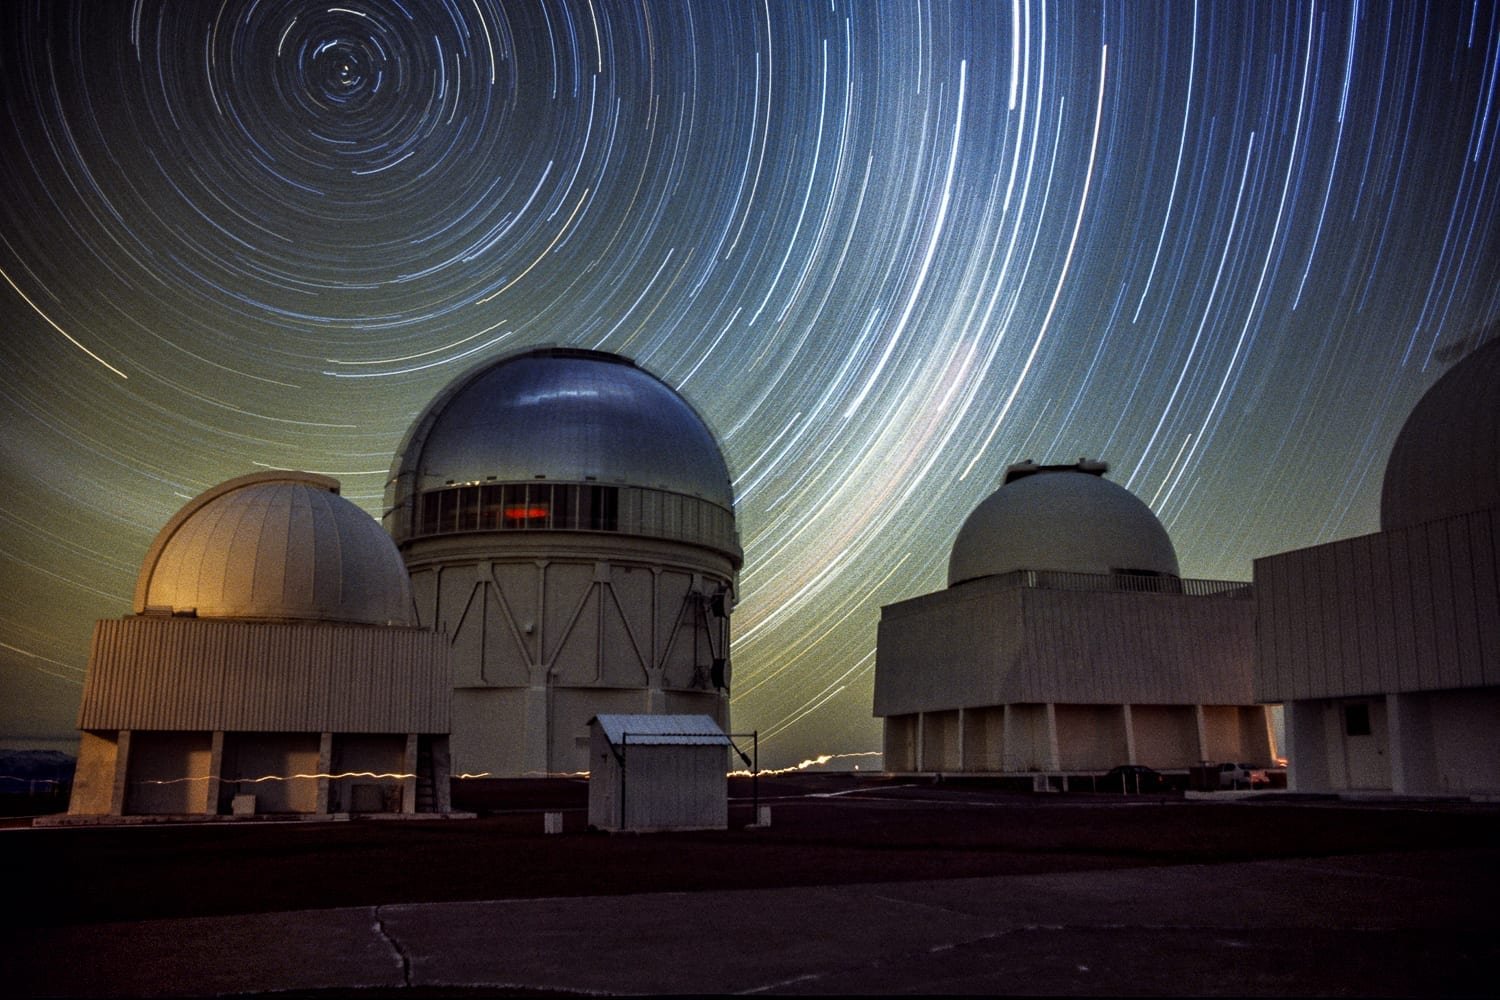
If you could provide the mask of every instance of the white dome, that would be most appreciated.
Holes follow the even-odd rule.
[[[1382,486],[1381,523],[1383,531],[1500,506],[1500,337],[1474,350],[1435,382],[1417,403],[1398,436],[1389,457]]]
[[[402,625],[415,624],[408,576],[394,543],[373,518],[337,493],[337,480],[299,472],[265,472],[236,478],[210,489],[185,505],[158,534],[142,565],[135,592],[134,612],[194,613],[197,617],[267,620],[313,620]]]
[[[1135,572],[1179,576],[1178,562],[1169,535],[1147,505],[1127,490],[1092,473],[1069,467],[1037,470],[1007,483],[984,500],[970,515],[958,533],[949,562],[949,587],[970,580],[1022,570],[1043,570],[1096,574]]]

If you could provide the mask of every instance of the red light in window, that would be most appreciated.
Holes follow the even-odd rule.
[[[515,505],[506,505],[504,509],[504,517],[507,522],[527,522],[547,519],[551,508],[544,505],[535,505],[517,504]]]

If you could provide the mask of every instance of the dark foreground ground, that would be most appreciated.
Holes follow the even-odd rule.
[[[1353,803],[1270,795],[1209,802],[1147,797],[1031,795],[984,785],[806,776],[761,781],[762,802],[772,807],[772,826],[750,830],[749,784],[737,782],[729,832],[610,836],[585,831],[583,783],[513,783],[463,789],[479,819],[422,822],[266,823],[3,830],[7,935],[0,980],[22,995],[266,994],[331,997],[678,992],[1494,995],[1500,980],[1500,808],[1456,803]],[[542,835],[542,810],[564,810],[565,833]]]

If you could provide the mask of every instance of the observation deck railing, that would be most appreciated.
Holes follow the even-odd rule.
[[[1000,586],[1007,586],[1074,591],[1099,591],[1174,594],[1196,597],[1214,597],[1249,600],[1253,598],[1253,585],[1247,582],[1181,578],[1168,576],[1127,573],[1094,574],[1045,570],[1017,570],[994,578]]]

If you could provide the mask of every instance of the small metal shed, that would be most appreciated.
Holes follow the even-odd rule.
[[[728,750],[733,743],[713,719],[705,715],[608,714],[590,719],[589,825],[607,831],[644,831],[728,828],[727,791]]]

